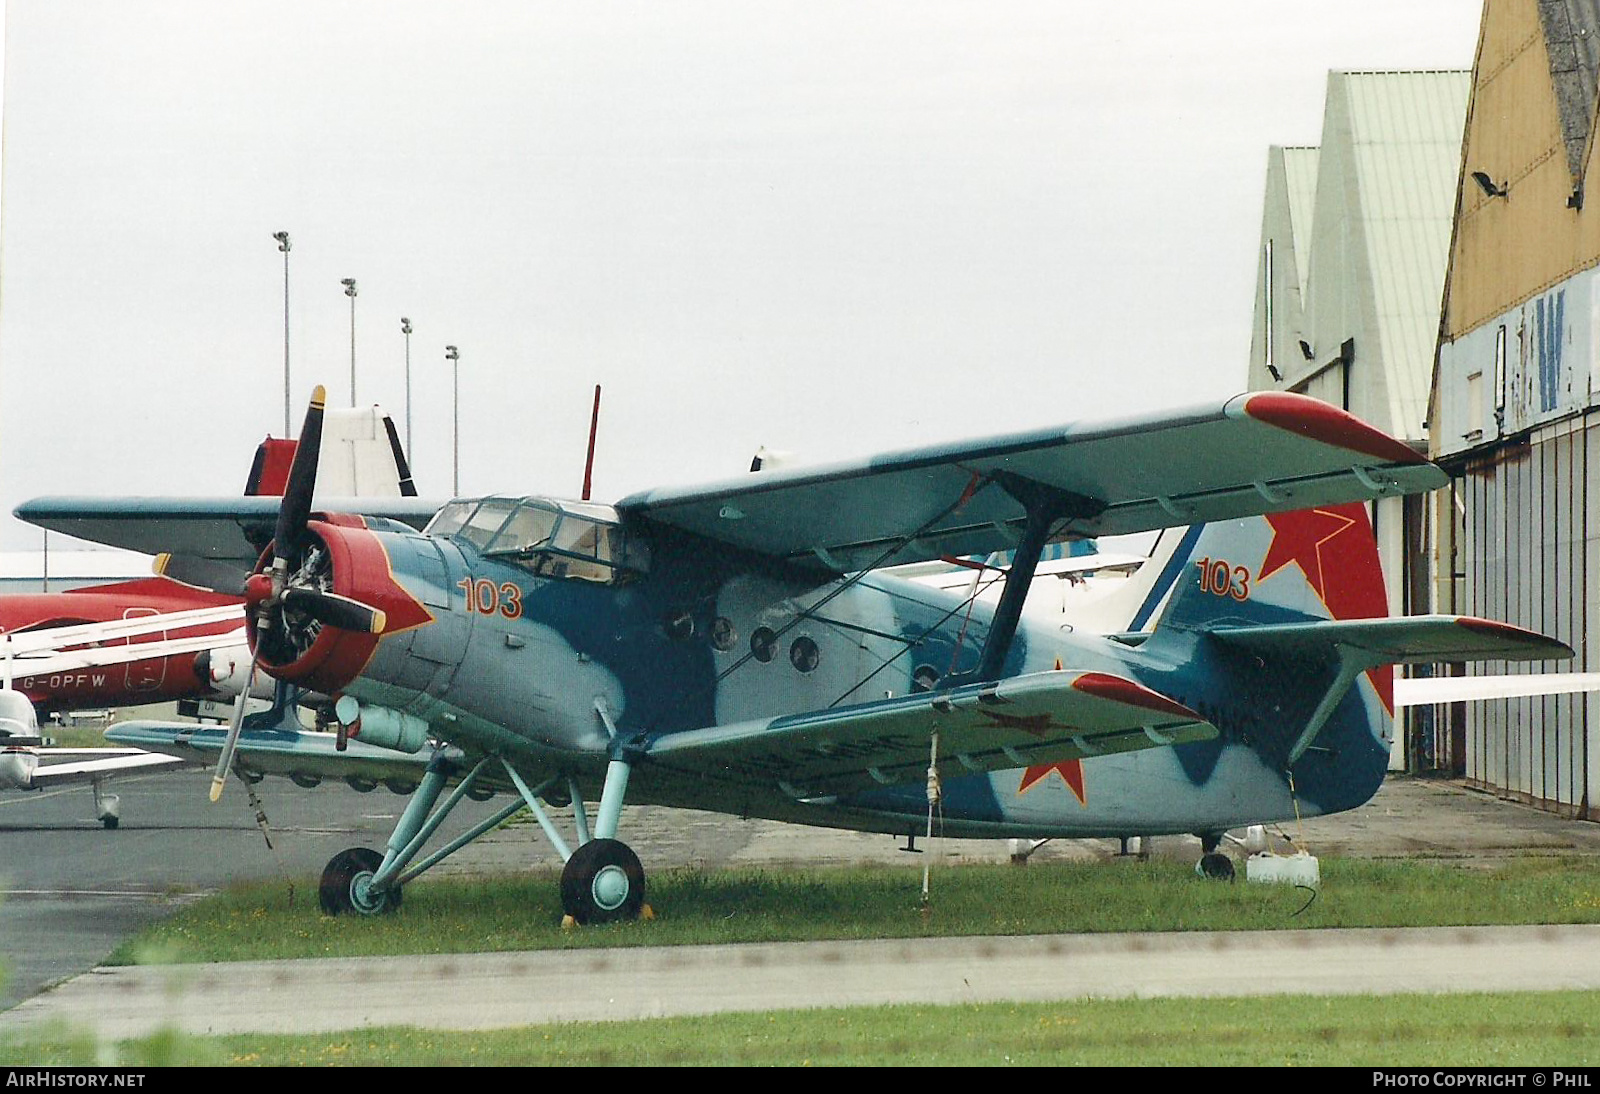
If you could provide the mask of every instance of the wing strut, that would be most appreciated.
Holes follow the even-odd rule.
[[[1003,591],[988,632],[978,666],[970,672],[946,675],[939,683],[940,690],[974,683],[991,682],[999,679],[1015,635],[1024,604],[1044,548],[1050,542],[1052,530],[1063,520],[1089,519],[1099,515],[1106,507],[1104,502],[1068,491],[1062,490],[1000,470],[990,478],[1026,508],[1026,518],[1022,539],[1015,548],[1013,562],[1008,570]]]

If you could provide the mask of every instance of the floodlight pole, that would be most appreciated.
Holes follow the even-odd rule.
[[[460,495],[459,471],[459,351],[455,345],[446,345],[445,358],[452,363],[453,377],[453,495]]]
[[[400,317],[401,331],[405,340],[405,422],[406,428],[405,453],[408,466],[412,460],[412,423],[411,400],[411,362],[410,345],[412,329],[409,317]]]
[[[285,230],[272,233],[284,257],[284,435],[287,440],[291,435],[292,422],[291,415],[290,368],[290,323],[289,300],[289,252],[291,248],[289,233]]]
[[[344,292],[350,299],[350,333],[351,355],[351,403],[352,407],[356,406],[356,351],[355,328],[355,300],[357,296],[357,281],[352,278],[345,278],[340,282],[344,287]]]

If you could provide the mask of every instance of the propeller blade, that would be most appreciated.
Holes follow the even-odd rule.
[[[253,657],[245,685],[237,698],[227,737],[220,754],[209,792],[210,801],[214,803],[219,800],[228,774],[237,745],[256,673],[256,661]]]
[[[286,608],[302,612],[326,625],[350,631],[375,634],[383,633],[387,618],[382,611],[343,595],[302,588],[290,588],[284,592],[284,604]]]
[[[279,510],[274,539],[274,552],[277,559],[284,560],[286,570],[293,570],[299,563],[304,544],[304,534],[311,510],[320,450],[325,397],[325,388],[319,384],[314,390],[305,417]]]

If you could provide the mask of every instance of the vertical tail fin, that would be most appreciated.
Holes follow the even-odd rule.
[[[1364,504],[1351,503],[1209,524],[1190,532],[1168,566],[1173,581],[1150,643],[1171,649],[1184,666],[1177,671],[1203,697],[1196,700],[1231,740],[1247,745],[1273,770],[1289,769],[1304,800],[1324,810],[1348,808],[1367,800],[1384,777],[1393,725],[1393,666],[1365,667],[1342,657],[1336,643],[1282,644],[1251,650],[1221,639],[1230,630],[1388,617],[1387,596],[1373,531]]]
[[[1373,531],[1364,504],[1352,503],[1262,516],[1202,526],[1172,558],[1172,591],[1158,625],[1202,629],[1222,624],[1260,624],[1321,619],[1340,620],[1379,618],[1388,615],[1387,595]]]

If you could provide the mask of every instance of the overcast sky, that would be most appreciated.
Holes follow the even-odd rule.
[[[42,493],[236,494],[258,441],[283,427],[283,263],[271,233],[289,230],[294,428],[314,382],[350,403],[350,306],[339,280],[356,277],[357,396],[405,419],[403,315],[412,318],[413,462],[422,494],[450,492],[451,386],[444,345],[460,346],[462,492],[578,494],[593,384],[604,384],[596,498],[741,473],[760,444],[820,462],[919,444],[1226,398],[1244,386],[1267,146],[1317,143],[1328,69],[1470,68],[1481,10],[1472,0],[1086,3],[611,3],[10,0],[6,3],[0,306],[0,548],[37,547],[39,534],[8,517],[15,504]]]

